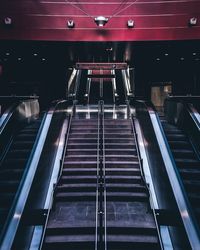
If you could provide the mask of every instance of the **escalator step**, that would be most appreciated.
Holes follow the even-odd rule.
[[[10,180],[12,181],[20,179],[21,175],[22,177],[23,171],[22,169],[2,169],[0,172],[0,180],[8,181]]]
[[[193,150],[185,149],[173,149],[172,152],[175,157],[178,158],[178,157],[182,157],[187,158],[185,157],[189,158],[187,157],[191,158],[191,157],[195,158],[195,154],[194,154]]]

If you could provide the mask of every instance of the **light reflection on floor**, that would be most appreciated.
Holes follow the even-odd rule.
[[[104,117],[108,119],[126,119],[128,118],[127,105],[105,105],[104,108]],[[77,105],[76,108],[76,118],[82,119],[84,118],[89,119],[93,119],[97,118],[98,112],[98,105]],[[134,114],[134,109],[130,109],[130,114]]]

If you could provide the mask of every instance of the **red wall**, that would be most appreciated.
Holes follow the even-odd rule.
[[[127,1],[119,0],[104,0],[100,1],[90,0],[70,0],[73,4],[72,6],[68,1],[60,0],[0,0],[0,17],[1,21],[0,28],[0,39],[37,40],[83,41],[131,41],[154,40],[173,40],[196,39],[200,39],[200,0],[131,0]],[[118,15],[111,18],[104,28],[97,27],[92,18],[98,15],[102,15],[109,17],[115,14],[124,8]],[[13,21],[13,27],[8,28],[3,25],[3,21],[5,17],[11,17]],[[188,21],[190,17],[198,17],[197,25],[193,27],[188,27]],[[126,25],[129,18],[135,21],[135,27],[129,30]],[[75,28],[69,29],[66,24],[69,19],[75,20]],[[129,8],[128,6],[135,1]],[[87,16],[85,12],[91,16]]]

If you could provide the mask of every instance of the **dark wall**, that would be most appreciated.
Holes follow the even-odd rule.
[[[136,88],[136,95],[149,98],[151,85],[157,82],[172,82],[173,94],[200,94],[200,40],[195,41],[145,42],[135,42],[127,43],[123,42],[103,43],[92,42],[94,43],[50,42],[26,41],[0,41],[0,59],[3,66],[3,73],[0,77],[1,85],[1,95],[10,94],[24,95],[37,94],[40,96],[40,102],[45,106],[52,100],[65,97],[67,81],[69,78],[69,68],[73,68],[76,62],[127,62],[130,68],[134,68]],[[124,87],[120,88],[118,83],[117,83],[120,93]]]
[[[174,95],[200,95],[200,42],[198,41],[195,43],[191,41],[189,42],[182,42],[179,41],[170,43],[148,44],[136,52],[135,56],[136,80],[136,96],[142,96],[149,99],[151,94],[150,89],[152,85],[169,83],[170,81],[172,84],[172,91]]]

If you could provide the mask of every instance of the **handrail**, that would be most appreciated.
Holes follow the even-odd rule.
[[[9,213],[7,221],[3,230],[0,247],[3,250],[7,250],[11,249],[13,243],[17,232],[21,217],[23,213],[29,193],[31,188],[38,164],[42,151],[47,135],[49,129],[53,114],[56,108],[59,103],[64,102],[59,100],[54,106],[49,109],[48,113],[45,114],[43,118],[38,132],[36,138],[34,145],[26,165],[25,171],[22,177],[22,180],[19,187],[17,192],[11,209]]]
[[[197,128],[198,128],[199,132],[200,130],[200,115],[196,108],[195,108],[193,104],[189,103],[187,105],[188,110],[190,114],[190,115],[195,123]]]
[[[64,164],[65,157],[67,149],[68,142],[72,119],[75,112],[75,108],[76,102],[74,99],[71,114],[69,116],[69,120],[65,137],[64,142],[64,149],[63,149],[60,161],[60,166],[58,174],[57,183],[58,183],[61,177]],[[45,223],[44,227],[43,227],[41,239],[39,245],[39,249],[42,249],[43,241],[44,241],[45,233],[47,226],[48,220],[50,213],[51,207],[48,207],[47,209]],[[54,193],[56,189],[56,185],[55,185],[52,191],[51,197],[53,197]]]
[[[14,111],[15,111],[16,107],[20,106],[23,102],[28,102],[32,99],[38,99],[36,98],[28,98],[30,99],[22,100],[17,101],[19,102],[14,103],[9,107],[5,110],[0,119],[0,136],[3,132],[3,131],[5,128],[10,119],[13,115]]]
[[[199,249],[200,241],[200,236],[198,227],[194,219],[193,213],[190,206],[187,196],[184,189],[183,184],[180,178],[180,175],[178,171],[167,140],[160,121],[157,114],[152,106],[148,106],[145,101],[140,100],[136,102],[143,106],[144,106],[148,113],[149,114],[154,131],[158,144],[160,148],[161,156],[162,156],[166,171],[168,175],[169,179],[173,192],[179,211],[188,239],[192,248],[196,250]]]
[[[106,205],[107,207],[106,200],[106,176],[105,155],[105,143],[104,122],[104,103],[101,99],[98,104],[98,128],[97,149],[97,179],[96,200],[96,225],[95,246],[95,250],[102,249],[107,250],[107,231],[106,210]],[[103,221],[103,217],[104,219],[104,224]],[[103,232],[103,228],[104,226],[104,230]],[[100,200],[99,198],[100,195]]]
[[[103,173],[104,195],[104,250],[107,250],[107,205],[106,188],[106,171],[105,148],[105,134],[104,117],[104,102],[102,101],[101,100],[102,117],[102,153]]]
[[[187,96],[181,95],[170,95],[166,98],[172,99],[181,98],[191,99],[192,98],[200,98],[200,95],[185,95]]]
[[[37,99],[40,97],[35,95],[31,95],[29,96],[30,95],[24,96],[20,96],[12,95],[8,96],[10,95],[6,96],[0,96],[0,99]]]
[[[158,237],[160,246],[162,250],[164,249],[163,244],[161,238],[160,230],[158,224],[158,222],[155,210],[153,204],[153,200],[151,191],[147,182],[146,181],[144,171],[143,164],[143,160],[141,156],[140,149],[139,151],[138,135],[136,131],[133,115],[131,115],[131,122],[133,134],[135,139],[136,151],[139,161],[139,166],[142,178],[146,188],[147,188],[149,196],[150,204],[152,204],[151,209],[152,207],[153,214],[155,221]],[[130,110],[130,104],[128,100],[127,105],[128,106],[127,110]]]
[[[61,177],[64,163],[66,152],[68,143],[69,135],[71,127],[72,118],[73,118],[75,111],[75,107],[76,103],[74,100],[73,103],[71,114],[69,116],[69,121],[66,134],[64,146],[64,151],[63,149],[62,156],[60,162],[60,166],[58,181],[57,181],[58,183]]]
[[[84,98],[87,98],[86,101],[87,104],[89,104],[90,96],[91,80],[91,78],[87,78],[86,88],[86,92],[85,93]],[[92,72],[91,70],[88,70],[88,75],[93,73]]]
[[[5,110],[0,118],[0,135],[1,135],[5,127],[13,113],[14,109],[19,105],[19,103],[15,103],[13,104]]]
[[[113,102],[116,103],[116,98],[118,97],[116,83],[116,78],[114,78],[116,77],[112,78],[112,82],[113,96]],[[114,75],[115,75],[115,70],[111,70],[111,74]]]
[[[100,103],[99,101],[98,108],[98,121],[97,142],[97,175],[96,192],[96,219],[95,236],[95,250],[98,250],[98,233],[99,211],[99,180],[100,176],[99,172],[100,172],[99,168],[100,156],[100,113],[101,109],[100,107]]]
[[[80,69],[77,71],[77,75],[74,88],[74,100],[78,99],[77,98],[77,94],[80,83],[81,74],[81,70]]]

